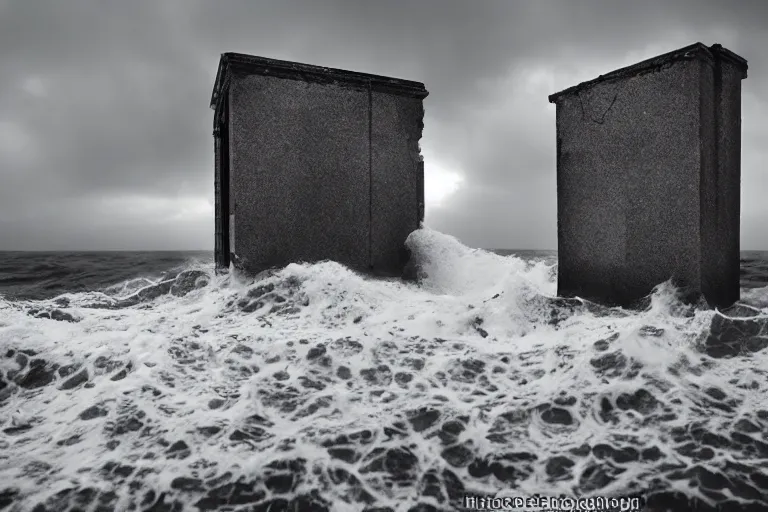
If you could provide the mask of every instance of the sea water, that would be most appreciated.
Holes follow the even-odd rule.
[[[426,228],[413,233],[407,242],[420,271],[418,283],[364,277],[334,262],[295,264],[250,280],[231,272],[215,276],[209,254],[190,255],[181,267],[173,255],[78,254],[63,260],[55,255],[7,254],[0,258],[0,510],[267,510],[400,511],[463,510],[466,497],[642,497],[650,510],[686,510],[690,507],[764,510],[768,505],[768,344],[768,296],[766,262],[753,258],[742,262],[742,303],[724,312],[683,305],[670,283],[659,283],[642,312],[555,298],[557,267],[553,253],[502,254],[465,247],[454,238]]]

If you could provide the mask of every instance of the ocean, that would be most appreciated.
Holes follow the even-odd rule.
[[[768,253],[742,253],[742,302],[723,312],[682,305],[670,283],[659,283],[642,312],[556,298],[556,251],[492,251],[468,248],[448,235],[424,228],[412,234],[407,242],[421,270],[418,283],[364,277],[334,262],[296,264],[249,279],[230,273],[214,274],[210,252],[0,253],[0,511],[147,510],[367,511],[542,510],[555,507],[533,497],[561,498],[557,510],[768,510]]]

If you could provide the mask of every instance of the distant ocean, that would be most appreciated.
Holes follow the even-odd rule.
[[[498,508],[539,511],[532,496],[593,498],[580,504],[584,510],[609,510],[600,500],[612,498],[617,511],[644,504],[644,510],[768,510],[768,252],[743,252],[741,263],[742,302],[722,313],[682,305],[669,282],[656,287],[647,310],[636,312],[556,297],[556,251],[474,250],[445,235],[425,228],[411,235],[408,243],[422,271],[419,283],[363,277],[333,262],[292,265],[254,281],[230,274],[214,275],[211,252],[154,252],[0,253],[0,511],[138,510],[403,511],[411,512],[469,510],[466,498],[496,497]]]

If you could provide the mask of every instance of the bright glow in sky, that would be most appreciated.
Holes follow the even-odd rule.
[[[458,191],[465,178],[458,172],[445,165],[439,160],[428,154],[424,155],[425,203],[425,208],[437,208],[444,204],[445,200]]]

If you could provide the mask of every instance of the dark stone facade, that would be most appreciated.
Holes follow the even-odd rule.
[[[747,61],[718,45],[708,47],[700,43],[609,73],[548,97],[557,106],[558,294],[565,297],[579,297],[611,305],[631,306],[652,291],[654,286],[671,278],[686,291],[688,300],[703,296],[711,306],[725,307],[739,299],[739,279],[741,80],[746,78]]]
[[[423,100],[428,94],[422,83],[237,54],[222,54],[212,100],[216,156],[216,266],[225,268],[231,262],[249,274],[299,261],[333,260],[359,270],[381,275],[400,275],[406,263],[405,238],[420,226],[424,213],[423,166],[419,146],[423,125]]]

